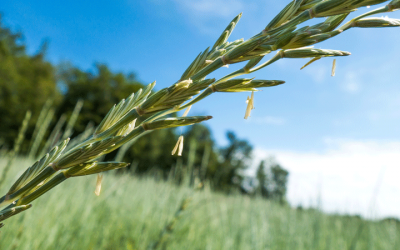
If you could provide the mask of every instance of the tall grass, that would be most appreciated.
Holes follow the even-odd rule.
[[[4,186],[5,181],[7,178],[8,172],[12,165],[20,150],[22,144],[25,138],[25,133],[28,127],[28,124],[31,117],[31,111],[27,111],[21,126],[19,130],[18,136],[15,141],[13,150],[8,154],[8,160],[5,166],[0,172],[0,188],[3,184]]]
[[[122,176],[107,175],[104,181],[102,194],[98,197],[93,194],[96,176],[82,177],[81,181],[63,183],[41,199],[31,211],[23,216],[16,216],[9,219],[6,227],[0,234],[0,249],[36,250],[93,249],[150,249],[160,238],[160,234],[173,219],[183,200],[190,195],[191,199],[188,207],[182,212],[174,225],[173,229],[157,249],[185,250],[190,249],[244,249],[248,250],[273,249],[279,250],[290,249],[303,250],[346,249],[376,249],[395,250],[400,249],[400,224],[393,221],[368,221],[355,217],[332,215],[326,215],[317,210],[299,210],[260,199],[237,195],[227,196],[210,192],[207,188],[202,191],[194,192],[189,187],[173,185],[165,182],[157,182],[152,179],[141,179],[126,175]],[[27,160],[17,159],[11,173],[11,177],[18,177],[18,166],[29,164]]]

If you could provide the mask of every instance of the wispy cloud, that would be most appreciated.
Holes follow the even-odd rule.
[[[194,0],[190,1],[184,0],[172,0],[175,2],[185,11],[192,15],[199,16],[207,16],[208,18],[213,17],[231,18],[233,15],[237,15],[240,11],[244,9],[244,3],[239,0],[230,0],[229,2],[222,0]]]
[[[288,199],[293,204],[309,205],[310,200],[316,201],[319,194],[321,195],[322,205],[326,211],[355,213],[370,217],[376,215],[381,216],[395,216],[400,217],[400,200],[392,197],[397,197],[400,192],[400,184],[397,177],[400,173],[400,141],[361,141],[330,138],[325,140],[325,145],[323,153],[267,149],[255,149],[255,155],[258,160],[264,159],[269,155],[274,155],[281,164],[290,171],[288,190]]]
[[[348,93],[356,93],[360,91],[361,87],[361,83],[362,81],[361,76],[359,73],[351,71],[349,71],[345,73],[345,75],[344,80],[343,80],[341,85],[343,90]]]
[[[213,34],[220,31],[220,27],[216,31],[215,23],[232,19],[241,12],[242,12],[245,6],[244,2],[240,0],[230,0],[229,2],[222,0],[194,0],[190,1],[184,0],[172,0],[176,5],[181,12],[187,17],[189,22],[193,24],[200,32],[208,34]]]
[[[242,34],[242,36],[251,35],[259,31],[272,19],[274,14],[286,5],[286,3],[276,1],[272,2],[261,0],[247,1],[243,0],[183,0],[168,0],[174,3],[177,9],[186,17],[188,22],[196,28],[201,33],[212,35],[218,34],[222,31],[220,25],[222,21],[223,25],[224,26],[237,15],[242,12],[245,14],[245,20],[240,21],[242,26],[247,28]],[[161,1],[159,0],[151,0],[154,1]]]
[[[330,76],[329,67],[327,63],[325,62],[318,61],[316,62],[304,69],[304,72],[310,76],[314,81],[316,83],[320,84],[326,81],[327,77],[329,77]]]
[[[271,116],[265,116],[263,117],[251,117],[248,121],[252,123],[260,124],[273,125],[283,125],[287,122],[286,121],[284,118]]]

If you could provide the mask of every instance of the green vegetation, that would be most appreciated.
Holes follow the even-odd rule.
[[[32,111],[32,118],[29,123],[29,130],[32,130],[38,118],[40,109],[48,99],[59,99],[59,95],[57,91],[55,72],[52,65],[44,60],[44,56],[46,49],[46,44],[43,45],[38,54],[31,56],[26,54],[25,47],[21,40],[23,34],[12,32],[9,28],[3,27],[0,14],[0,115],[1,119],[0,126],[0,136],[3,140],[4,145],[8,145],[10,149],[18,134],[18,130],[27,110]],[[31,138],[32,131],[28,131],[28,138]],[[23,145],[23,151],[27,150],[28,145]]]
[[[95,176],[83,177],[78,181],[65,182],[41,198],[29,212],[10,219],[0,233],[0,250],[16,249],[20,250],[87,249],[150,249],[160,238],[160,233],[172,221],[184,198],[191,197],[187,207],[179,216],[168,233],[164,233],[163,242],[159,244],[159,249],[249,249],[303,250],[346,249],[362,250],[367,249],[375,249],[396,250],[400,248],[400,221],[367,221],[356,217],[332,215],[326,215],[315,209],[305,210],[295,209],[259,198],[253,198],[237,194],[228,196],[212,192],[206,187],[201,191],[194,191],[186,186],[177,186],[162,181],[158,182],[152,179],[131,177],[127,175],[121,176],[107,175],[104,180],[102,194],[98,197],[94,195]],[[12,176],[17,176],[30,161],[18,158],[13,167]],[[9,180],[6,186],[12,185]],[[4,193],[6,188],[0,190]]]
[[[11,151],[22,120],[27,106],[10,103],[8,99],[15,99],[17,104],[27,100],[26,94],[32,86],[36,86],[37,79],[25,73],[32,71],[44,63],[48,66],[50,78],[39,82],[46,85],[51,91],[47,96],[41,95],[30,95],[28,103],[32,116],[28,125],[25,137],[21,144],[20,154],[36,159],[44,155],[62,139],[78,137],[70,145],[81,141],[94,132],[94,125],[99,124],[113,105],[144,87],[136,78],[133,73],[127,74],[111,72],[105,64],[96,64],[93,70],[84,71],[68,63],[55,66],[44,61],[45,49],[40,50],[40,57],[26,54],[24,47],[21,33],[14,33],[8,28],[0,25],[4,46],[18,49],[7,49],[14,52],[9,54],[7,58],[14,61],[15,66],[19,66],[18,61],[23,59],[32,61],[31,65],[25,65],[26,71],[16,72],[14,77],[2,82],[4,89],[0,89],[0,94],[8,97],[0,100],[0,113],[7,119],[0,123],[0,152],[6,153]],[[185,141],[184,148],[188,149],[191,141],[196,141],[192,170],[197,173],[202,172],[203,179],[213,180],[212,189],[229,192],[231,188],[237,189],[238,184],[231,181],[233,175],[240,177],[234,171],[248,167],[243,162],[236,166],[230,165],[235,160],[232,156],[241,151],[237,147],[237,141],[247,146],[246,159],[250,158],[251,150],[250,143],[239,139],[231,132],[226,136],[236,138],[227,146],[232,151],[225,156],[222,161],[217,160],[226,148],[219,148],[214,142],[211,131],[204,125],[194,126],[184,133]],[[117,153],[111,152],[105,159],[123,161],[133,163],[128,168],[136,174],[155,174],[163,178],[167,178],[171,171],[176,172],[182,162],[187,162],[188,154],[183,154],[182,159],[178,159],[170,153],[179,135],[173,130],[168,130],[157,130],[135,141],[135,147],[130,142]],[[9,64],[0,60],[0,63],[8,73],[4,77],[14,71]],[[26,80],[22,82],[17,80],[21,78]],[[17,86],[22,90],[13,90]],[[34,106],[31,102],[39,103]]]
[[[44,49],[36,56],[27,56],[22,45],[18,45],[18,36],[3,27],[0,33],[0,73],[4,73],[1,88],[0,115],[8,117],[0,129],[6,143],[12,140],[6,130],[16,128],[18,110],[34,84],[41,93],[40,102],[33,100],[24,106],[38,112],[38,107],[45,107],[32,118],[29,148],[29,157],[35,159],[42,150],[44,154],[35,162],[19,160],[10,166],[21,145],[30,119],[25,119],[3,174],[12,168],[14,178],[5,178],[0,184],[4,196],[0,197],[0,222],[33,207],[31,202],[52,191],[39,202],[35,202],[34,212],[11,218],[10,226],[0,242],[0,246],[21,249],[109,249],[122,248],[141,249],[154,248],[183,249],[363,249],[397,249],[400,243],[397,221],[373,222],[359,219],[325,215],[316,210],[296,211],[285,205],[286,184],[288,172],[276,163],[267,168],[261,162],[257,176],[260,186],[255,199],[238,195],[244,181],[241,171],[247,167],[252,148],[247,141],[239,139],[232,133],[227,133],[229,145],[215,153],[210,133],[205,127],[195,126],[187,132],[190,145],[184,167],[182,158],[175,162],[164,159],[173,159],[166,147],[172,148],[171,140],[161,140],[176,135],[168,132],[155,132],[150,142],[139,140],[142,136],[163,129],[196,124],[213,118],[209,116],[176,117],[177,112],[185,110],[210,95],[219,92],[251,92],[244,119],[249,117],[253,108],[254,92],[263,87],[272,87],[285,83],[279,80],[261,80],[236,77],[255,72],[283,58],[312,58],[309,64],[324,57],[349,56],[350,52],[306,47],[333,37],[353,27],[400,27],[398,20],[386,18],[364,18],[371,15],[389,12],[400,9],[400,0],[390,1],[387,5],[357,17],[339,27],[349,14],[360,7],[386,2],[382,0],[293,0],[258,34],[248,40],[227,41],[242,14],[235,17],[212,47],[199,54],[177,82],[166,88],[154,92],[155,81],[144,88],[133,76],[110,72],[105,65],[97,65],[97,73],[85,72],[68,65],[59,67],[56,85],[55,68],[43,60]],[[126,167],[128,163],[119,162],[125,155],[135,158],[134,169],[138,173],[154,170],[152,175],[168,181],[163,182],[128,176],[107,176],[104,186],[108,187],[99,199],[94,198],[92,179],[84,176]],[[206,76],[225,65],[247,61],[244,67],[219,79],[211,79]],[[323,23],[297,28],[298,25],[316,17],[328,17]],[[106,155],[120,148],[116,161],[105,161],[113,155]],[[60,117],[53,131],[47,131],[54,117]],[[259,65],[264,56],[275,51],[275,56]],[[126,91],[134,92],[113,106],[108,105],[122,98]],[[65,98],[56,105],[58,112],[51,107],[61,94]],[[73,128],[82,133],[70,141],[69,136],[73,134]],[[210,193],[211,189],[231,194],[230,196]],[[257,197],[266,197],[280,202],[272,203]],[[126,152],[131,144],[137,141],[132,152]],[[63,184],[65,180],[76,177],[81,179]],[[18,166],[31,164],[27,169]],[[67,123],[65,116],[56,112],[70,116]]]

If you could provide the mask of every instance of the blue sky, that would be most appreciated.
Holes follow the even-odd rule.
[[[288,197],[293,204],[309,205],[321,194],[324,208],[329,211],[353,212],[371,216],[371,204],[376,204],[374,212],[377,216],[392,215],[400,216],[400,201],[391,199],[400,192],[400,185],[393,176],[399,174],[400,150],[400,84],[399,55],[400,29],[353,29],[314,47],[350,51],[353,55],[337,59],[336,77],[329,76],[333,59],[321,59],[303,70],[299,70],[308,60],[294,59],[282,60],[251,76],[261,79],[285,80],[286,84],[255,93],[255,107],[249,120],[243,120],[247,93],[231,94],[215,94],[192,108],[190,115],[213,115],[213,119],[207,122],[219,144],[225,144],[225,131],[234,130],[239,137],[248,139],[254,146],[257,159],[262,159],[273,154],[291,173]],[[114,71],[133,72],[146,84],[156,80],[158,89],[174,83],[199,52],[212,45],[232,18],[242,11],[243,16],[229,40],[248,38],[262,30],[272,18],[288,1],[255,0],[249,3],[243,0],[201,0],[95,1],[66,1],[21,1],[4,1],[1,7],[6,25],[23,32],[30,53],[35,53],[44,39],[48,39],[50,43],[47,59],[55,63],[69,61],[83,69],[91,69],[95,62],[107,63]],[[220,77],[236,69],[237,64],[217,71],[213,76]],[[390,13],[389,17],[400,18],[400,13]],[[367,8],[361,8],[358,13],[366,12]],[[381,190],[374,201],[377,188]]]

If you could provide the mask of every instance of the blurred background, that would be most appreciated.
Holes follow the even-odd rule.
[[[283,59],[251,76],[261,79],[284,80],[285,84],[255,93],[255,109],[248,120],[243,120],[248,93],[218,93],[192,107],[189,115],[213,115],[212,120],[182,129],[156,131],[121,149],[106,156],[107,160],[120,160],[131,163],[129,168],[106,176],[105,190],[119,181],[136,190],[154,195],[149,204],[140,196],[133,199],[147,204],[139,211],[161,211],[166,214],[149,234],[142,233],[158,218],[156,214],[151,215],[152,221],[143,219],[140,230],[123,221],[123,228],[129,227],[154,245],[159,234],[172,218],[189,191],[200,182],[205,183],[207,196],[196,194],[199,207],[203,200],[211,200],[197,218],[201,218],[216,206],[235,217],[234,204],[247,211],[253,204],[262,211],[274,211],[275,218],[289,221],[266,224],[293,226],[296,231],[302,232],[302,222],[289,220],[297,212],[302,211],[313,232],[324,229],[329,232],[331,223],[349,223],[351,234],[337,229],[344,238],[345,246],[353,246],[354,239],[362,238],[369,239],[371,233],[363,219],[383,222],[376,231],[394,224],[385,243],[399,235],[400,201],[399,163],[400,159],[400,112],[399,29],[352,29],[315,47],[350,51],[353,55],[337,59],[336,77],[331,77],[332,59],[322,59],[300,71],[306,60]],[[0,7],[0,168],[6,165],[27,111],[32,111],[19,156],[14,162],[7,183],[59,140],[68,137],[83,139],[89,135],[115,103],[156,80],[156,90],[174,84],[199,52],[212,45],[232,18],[243,11],[243,16],[229,40],[247,39],[260,31],[287,3],[283,1],[233,1],[213,0],[185,1],[181,0],[117,1],[74,1],[65,2],[20,0],[4,2]],[[106,196],[81,208],[87,211],[86,219],[95,221],[118,208],[109,207],[95,218],[88,219],[98,205],[105,206],[112,195],[115,204],[130,197],[116,199],[135,192],[116,188]],[[261,232],[270,232],[242,214],[237,226],[238,232],[229,231],[229,226],[215,226],[230,237],[240,249],[250,249],[238,242],[242,223],[250,223],[244,228]],[[307,235],[301,237],[305,249],[322,249],[318,242],[326,242],[326,237],[313,235],[308,246]],[[172,156],[171,152],[181,134],[185,139],[183,157]],[[142,249],[145,245],[121,235],[118,242],[130,242],[120,248]],[[220,78],[241,66],[232,65],[211,75]],[[66,217],[61,224],[52,224],[60,233],[70,227]],[[56,247],[57,238],[54,232],[52,244],[36,243],[39,249]],[[229,243],[213,245],[206,242],[208,249],[231,249]],[[94,191],[94,179],[86,178],[82,188]],[[170,197],[168,209],[158,207],[163,195]],[[264,249],[266,241],[253,243],[252,249]],[[85,249],[105,245],[80,242]],[[96,199],[74,196],[71,190],[71,199]],[[55,193],[46,200],[57,202]],[[389,17],[400,18],[400,13],[394,12]],[[395,248],[400,242],[395,240],[389,246]],[[144,212],[131,219],[139,221]],[[17,250],[25,247],[14,242]],[[6,189],[4,181],[0,186],[1,190]],[[59,203],[56,209],[66,209]],[[258,234],[249,232],[250,238]],[[312,223],[324,220],[325,224]]]

